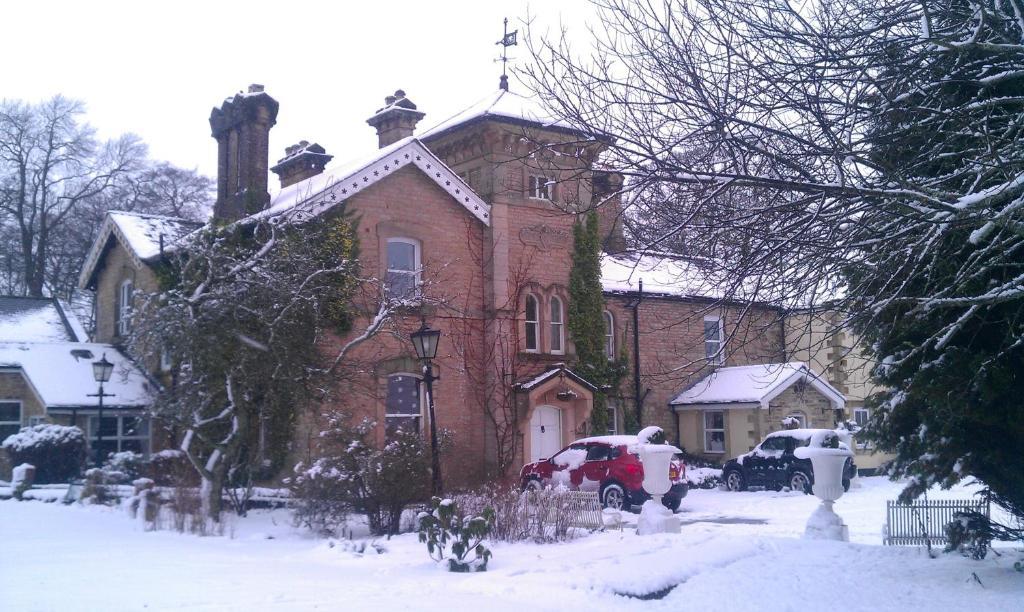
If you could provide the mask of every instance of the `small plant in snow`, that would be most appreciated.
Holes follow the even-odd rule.
[[[951,552],[956,551],[975,560],[985,559],[993,536],[988,519],[984,514],[974,511],[954,513],[954,519],[944,527],[948,542],[944,552]]]
[[[487,564],[491,556],[491,551],[482,543],[493,527],[494,511],[486,507],[479,516],[465,516],[453,500],[434,497],[432,501],[432,512],[420,512],[419,517],[419,541],[427,544],[429,556],[437,562],[447,561],[449,571],[456,572],[486,571]]]

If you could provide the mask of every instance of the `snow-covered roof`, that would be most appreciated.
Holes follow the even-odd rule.
[[[114,235],[129,253],[136,267],[141,267],[144,262],[154,259],[160,254],[161,238],[165,249],[186,235],[200,227],[201,223],[175,217],[119,211],[108,211],[97,238],[92,244],[79,278],[79,286],[83,288],[89,285],[106,248],[109,238]]]
[[[11,296],[0,296],[0,342],[12,341],[27,342],[75,342],[86,339],[83,329],[70,313],[66,313],[59,302],[52,298],[34,298]]]
[[[740,366],[719,368],[686,389],[670,401],[670,405],[685,408],[689,406],[712,404],[758,404],[762,408],[767,409],[770,401],[800,380],[810,385],[830,400],[835,408],[845,407],[845,397],[802,362]]]
[[[659,255],[627,254],[610,255],[604,254],[601,260],[602,288],[605,292],[618,293],[637,292],[642,279],[644,294],[664,295],[680,297],[694,297],[718,299],[725,297],[719,283],[714,282],[709,273],[692,261]]]
[[[570,124],[555,118],[534,98],[530,98],[513,93],[507,90],[500,89],[493,92],[464,110],[421,133],[418,138],[425,140],[438,137],[457,127],[487,119],[520,125],[537,126],[549,129],[575,131]]]
[[[517,389],[529,391],[539,386],[545,382],[559,376],[564,376],[569,378],[584,387],[592,391],[597,391],[597,388],[590,382],[580,376],[568,368],[562,363],[552,365],[552,366],[542,373],[531,378],[516,384]]]
[[[104,356],[115,365],[110,381],[104,384],[104,393],[113,393],[112,397],[103,399],[105,408],[142,408],[152,403],[156,388],[139,367],[116,348],[107,344],[58,342],[52,343],[0,342],[0,369],[20,369],[39,398],[47,408],[90,408],[97,405],[97,398],[88,396],[97,393],[98,386],[93,376],[92,363]]]
[[[328,166],[322,173],[284,188],[272,194],[270,206],[246,219],[272,219],[276,221],[286,220],[299,222],[314,217],[408,165],[414,165],[444,190],[477,219],[490,226],[490,207],[454,172],[450,169],[415,137],[409,137],[355,159]]]

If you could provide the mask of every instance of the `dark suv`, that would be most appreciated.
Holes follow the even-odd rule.
[[[564,485],[572,489],[598,492],[602,503],[606,507],[629,510],[633,505],[641,505],[651,497],[642,487],[643,467],[636,452],[637,436],[618,435],[614,436],[599,436],[578,440],[549,458],[525,465],[520,474],[522,489]],[[688,489],[685,479],[685,464],[674,459],[670,466],[671,489],[662,499],[663,504],[674,512],[679,506]]]
[[[814,478],[812,465],[810,459],[800,459],[794,455],[794,450],[799,447],[808,445],[815,434],[830,432],[832,430],[814,429],[795,429],[772,432],[756,447],[750,452],[728,461],[723,468],[723,481],[726,488],[731,491],[743,491],[749,486],[760,486],[770,489],[779,490],[786,486],[793,490],[810,493]],[[850,457],[844,466],[843,483],[844,490],[848,490],[851,480],[856,473],[856,467]],[[844,449],[846,444],[840,443]]]

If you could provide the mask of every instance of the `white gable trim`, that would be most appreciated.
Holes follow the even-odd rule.
[[[790,375],[785,381],[778,385],[761,399],[761,405],[762,409],[768,409],[770,402],[784,392],[791,386],[802,379],[806,381],[830,401],[834,409],[840,409],[845,408],[845,398],[840,392],[804,366]]]
[[[490,207],[454,172],[416,138],[411,138],[407,143],[337,180],[324,190],[307,198],[301,203],[274,216],[271,222],[278,223],[289,221],[301,222],[319,215],[408,165],[414,165],[446,192],[471,214],[486,226],[490,226]]]
[[[95,270],[109,237],[113,234],[128,254],[131,261],[136,269],[141,269],[144,264],[142,260],[132,248],[129,242],[122,232],[117,223],[113,221],[109,213],[107,213],[97,238],[93,243],[87,256],[78,280],[78,288],[84,289]]]

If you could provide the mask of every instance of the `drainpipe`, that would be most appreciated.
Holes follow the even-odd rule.
[[[641,278],[638,284],[638,292],[634,300],[631,304],[633,312],[634,376],[634,388],[635,406],[637,427],[642,429],[642,415],[644,395],[641,392],[640,359],[639,318],[639,307],[643,294],[643,283]]]

